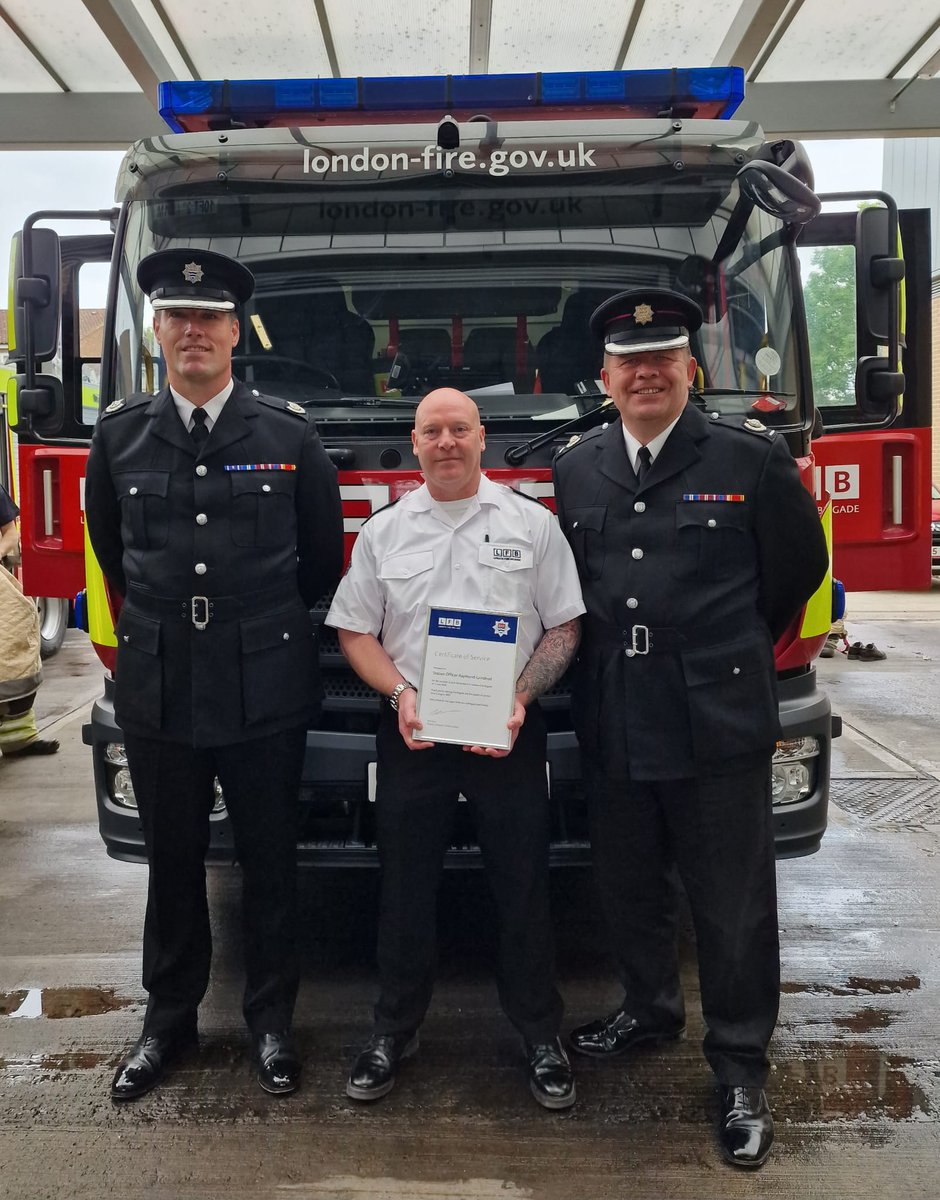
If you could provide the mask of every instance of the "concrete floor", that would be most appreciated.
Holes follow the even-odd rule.
[[[370,872],[307,871],[303,874],[304,981],[295,1022],[306,1065],[303,1089],[281,1101],[262,1094],[253,1079],[239,1020],[238,876],[236,870],[214,869],[210,881],[216,949],[212,984],[201,1015],[202,1042],[158,1091],[134,1105],[114,1109],[107,1096],[112,1068],[139,1028],[143,1004],[139,959],[146,870],[107,859],[97,834],[89,757],[79,727],[100,684],[98,668],[82,636],[71,632],[64,651],[50,663],[38,710],[43,730],[63,742],[57,757],[0,764],[0,1015],[0,1042],[0,1196],[28,1200],[117,1196],[164,1198],[300,1197],[321,1200],[464,1198],[468,1200],[732,1200],[737,1197],[929,1199],[940,1197],[940,747],[935,731],[940,704],[940,591],[924,597],[853,597],[852,637],[888,650],[886,662],[822,661],[818,671],[847,727],[834,763],[834,792],[846,798],[863,786],[917,788],[928,801],[909,818],[833,809],[820,854],[779,864],[784,991],[769,1092],[778,1125],[775,1155],[757,1176],[724,1167],[713,1144],[711,1078],[698,1050],[702,1032],[691,945],[683,952],[691,1018],[688,1040],[640,1054],[623,1065],[578,1062],[579,1103],[566,1114],[545,1113],[529,1097],[515,1037],[497,1010],[491,971],[493,949],[485,882],[477,873],[450,874],[444,882],[440,979],[417,1059],[407,1065],[393,1094],[374,1106],[357,1106],[342,1093],[347,1063],[369,1025],[373,986],[375,876]],[[554,876],[560,980],[572,1024],[617,1004],[586,872],[566,871]]]

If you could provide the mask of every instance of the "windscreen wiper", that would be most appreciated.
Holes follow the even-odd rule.
[[[504,456],[506,463],[510,466],[520,466],[530,454],[562,434],[591,428],[598,418],[609,413],[615,404],[610,397],[606,397],[598,406],[562,424],[557,426],[522,444],[508,448]]]

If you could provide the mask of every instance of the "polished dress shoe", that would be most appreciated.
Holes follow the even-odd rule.
[[[298,1089],[301,1072],[301,1062],[289,1031],[272,1032],[255,1035],[255,1050],[258,1082],[263,1090],[273,1095],[284,1095],[292,1093]]]
[[[187,1046],[195,1045],[197,1041],[195,1031],[182,1034],[171,1034],[152,1036],[144,1035],[135,1043],[120,1062],[111,1084],[111,1100],[120,1102],[134,1100],[146,1094],[159,1084],[169,1063]]]
[[[559,1039],[555,1038],[552,1042],[535,1044],[525,1042],[530,1090],[538,1103],[548,1109],[567,1109],[575,1103],[576,1093],[574,1078],[567,1055]]]
[[[616,1057],[641,1044],[680,1039],[685,1031],[684,1026],[677,1026],[672,1029],[658,1029],[641,1026],[639,1022],[621,1009],[603,1018],[573,1029],[569,1036],[570,1045],[576,1052],[590,1057],[609,1058]]]
[[[774,1137],[774,1125],[764,1092],[761,1088],[738,1086],[720,1086],[720,1110],[718,1134],[724,1159],[735,1166],[753,1169],[761,1167],[768,1158]]]
[[[399,1063],[404,1059],[413,1056],[417,1050],[419,1042],[417,1031],[399,1034],[387,1035],[373,1035],[356,1058],[347,1081],[346,1093],[350,1098],[366,1101],[378,1099],[391,1091],[395,1083]]]

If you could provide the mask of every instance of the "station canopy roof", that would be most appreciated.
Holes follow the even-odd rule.
[[[163,80],[304,78],[629,69],[736,65],[744,68],[748,90],[737,117],[759,122],[768,135],[807,137],[924,136],[940,133],[940,15],[936,0],[592,0],[588,5],[563,0],[234,0],[0,0],[0,148],[121,148],[137,138],[168,131],[157,111],[157,84]]]

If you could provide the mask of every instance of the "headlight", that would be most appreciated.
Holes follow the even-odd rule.
[[[127,760],[124,745],[117,743],[109,743],[105,745],[104,754],[105,761],[116,766],[127,767]]]
[[[112,785],[112,792],[115,803],[119,806],[137,810],[137,803],[129,770],[126,766],[118,769],[115,773]]]
[[[817,738],[810,736],[778,741],[772,764],[772,802],[778,805],[795,803],[803,799],[813,791],[816,773],[815,759],[819,756],[819,743]]]

